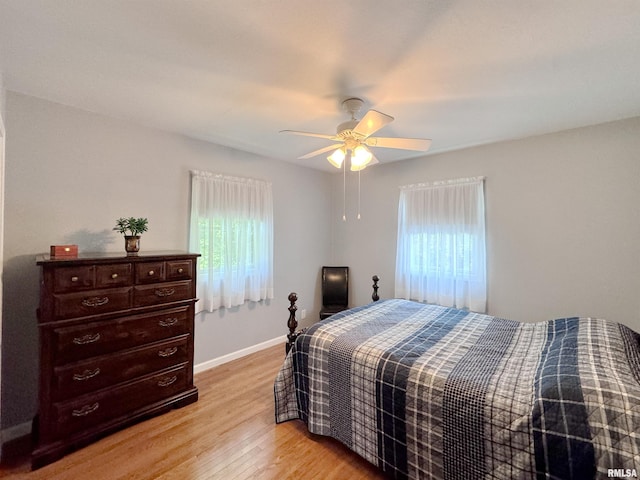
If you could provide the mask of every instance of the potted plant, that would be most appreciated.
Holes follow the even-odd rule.
[[[137,254],[140,247],[140,235],[148,230],[148,222],[147,218],[138,218],[131,217],[127,218],[119,218],[116,222],[116,226],[112,229],[124,235],[125,241],[125,249],[128,254]]]

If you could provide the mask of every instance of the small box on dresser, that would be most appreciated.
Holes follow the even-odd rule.
[[[44,255],[36,258],[41,270],[40,299],[38,314],[40,354],[39,410],[34,427],[36,445],[32,457],[32,468],[38,468],[58,459],[67,453],[125,426],[175,407],[180,407],[198,400],[198,389],[193,385],[194,314],[197,254],[174,252],[154,252],[130,256],[119,254],[84,254],[76,258],[58,258]]]

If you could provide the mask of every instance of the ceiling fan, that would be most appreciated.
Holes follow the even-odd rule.
[[[367,147],[377,147],[421,151],[427,151],[431,143],[431,139],[404,138],[372,137],[373,134],[395,119],[390,116],[375,110],[369,110],[360,121],[355,117],[361,109],[364,103],[363,99],[353,97],[343,101],[342,106],[351,115],[351,119],[338,125],[336,134],[332,135],[290,130],[284,130],[279,133],[316,137],[331,140],[338,143],[313,151],[297,158],[306,159],[334,150],[327,158],[330,163],[337,168],[341,168],[346,158],[350,157],[350,169],[356,172],[379,162]]]

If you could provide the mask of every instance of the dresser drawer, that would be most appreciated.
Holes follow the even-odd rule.
[[[165,280],[165,262],[161,261],[156,262],[145,262],[136,264],[136,284],[144,284],[160,282]]]
[[[53,273],[53,291],[56,293],[84,290],[95,287],[95,266],[66,267],[56,268]]]
[[[193,298],[191,281],[185,281],[181,282],[161,283],[159,284],[135,286],[134,299],[134,307],[140,307],[154,305],[190,299]]]
[[[88,323],[78,326],[57,328],[53,330],[54,365],[61,365],[99,355],[140,346],[190,332],[189,306],[153,312],[154,313]]]
[[[115,355],[104,355],[79,362],[54,368],[52,391],[53,400],[57,401],[67,399],[98,390],[107,386],[113,385],[180,364],[188,361],[188,347],[189,335],[185,334],[177,338],[163,342],[158,342],[148,346],[122,351]]]
[[[103,265],[96,266],[96,288],[114,287],[131,285],[133,282],[133,272],[132,265],[128,263],[123,264]]]
[[[94,315],[131,308],[132,300],[132,287],[120,288],[97,290],[82,293],[54,294],[54,315],[56,319],[81,317]]]
[[[166,280],[170,281],[183,280],[187,280],[192,278],[193,274],[192,270],[193,268],[193,261],[166,261]]]
[[[96,426],[101,423],[110,421],[178,393],[187,389],[188,385],[188,374],[189,364],[185,364],[178,367],[145,377],[139,380],[87,395],[65,402],[53,403],[53,421],[56,427],[55,434],[61,438]]]

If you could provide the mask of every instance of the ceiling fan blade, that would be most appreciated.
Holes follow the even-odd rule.
[[[317,138],[331,139],[336,140],[336,139],[335,135],[331,135],[315,133],[299,131],[287,130],[283,130],[278,133],[280,133],[291,134],[304,136],[319,137]]]
[[[343,146],[343,144],[334,144],[311,152],[305,155],[298,157],[298,159],[307,159],[321,154],[329,151],[334,150]]]
[[[366,138],[394,120],[394,118],[390,116],[374,110],[369,110],[365,115],[353,129],[354,132],[363,136]]]
[[[403,138],[368,137],[364,142],[367,146],[374,147],[392,148],[399,149],[421,151],[427,151],[433,141],[429,139]]]

